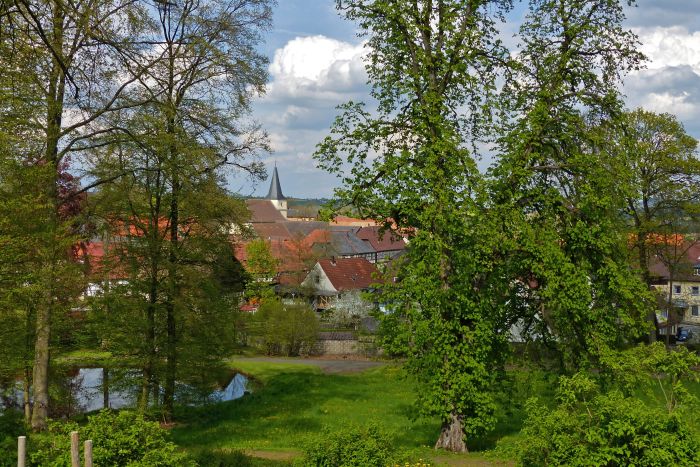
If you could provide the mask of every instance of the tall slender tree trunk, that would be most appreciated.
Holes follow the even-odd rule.
[[[155,312],[158,293],[157,274],[157,265],[154,260],[152,268],[150,281],[149,300],[146,312],[147,323],[146,336],[146,356],[143,369],[141,391],[139,398],[138,405],[139,411],[143,412],[147,409],[150,395],[154,385],[156,352],[155,331]]]
[[[35,359],[33,374],[33,407],[31,424],[34,431],[41,431],[46,429],[49,401],[49,376],[51,323],[56,291],[56,269],[61,253],[60,249],[59,214],[60,203],[57,184],[59,167],[58,146],[61,135],[63,106],[65,91],[65,76],[60,62],[63,48],[65,13],[60,2],[56,1],[52,3],[53,12],[52,45],[54,51],[48,85],[46,129],[46,145],[45,162],[51,173],[51,179],[47,189],[48,198],[52,203],[52,210],[49,214],[48,226],[50,230],[48,237],[47,254],[44,259],[47,271],[44,277],[44,299],[37,309],[36,324]]]
[[[47,428],[47,422],[49,402],[49,377],[50,351],[49,347],[50,343],[51,304],[47,304],[39,307],[37,314],[37,319],[35,353],[35,359],[33,373],[33,406],[31,423],[33,431],[41,431]]]
[[[175,173],[173,179],[170,220],[169,289],[168,301],[166,305],[166,323],[167,341],[166,350],[167,364],[166,368],[163,403],[165,416],[168,421],[172,420],[174,408],[174,398],[177,367],[177,343],[175,310],[177,297],[179,296],[179,282],[177,276],[177,271],[179,232],[179,180]],[[171,149],[171,155],[174,155],[175,150]]]
[[[31,305],[27,309],[25,331],[25,350],[24,361],[23,384],[23,405],[25,422],[28,426],[31,422],[32,413],[31,396],[32,367],[31,363],[34,344],[31,331],[32,325],[32,317],[33,313]]]
[[[31,369],[27,366],[24,371],[23,380],[23,399],[24,417],[27,424],[31,421],[32,410],[30,394],[31,388],[30,382],[31,380]]]
[[[109,396],[110,392],[110,380],[109,369],[103,366],[102,371],[102,382],[103,408],[108,409],[110,406]]]
[[[649,269],[649,261],[647,243],[647,233],[643,232],[640,232],[641,227],[637,226],[638,233],[637,238],[638,261],[643,280],[647,287],[651,289],[651,279]],[[652,307],[646,319],[648,320],[651,326],[648,339],[650,344],[656,342],[658,330],[658,321],[656,317],[656,312],[655,307]]]
[[[667,304],[666,330],[665,335],[665,342],[666,346],[670,346],[670,335],[672,322],[673,304],[673,274],[669,267],[669,288]]]

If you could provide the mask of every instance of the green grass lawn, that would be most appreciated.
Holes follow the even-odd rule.
[[[227,465],[256,466],[289,465],[293,458],[300,456],[306,444],[322,435],[324,429],[335,431],[354,425],[374,424],[389,435],[396,451],[415,461],[425,459],[436,465],[509,465],[518,448],[519,434],[526,416],[525,401],[532,397],[538,397],[546,404],[553,404],[553,394],[557,379],[555,374],[533,369],[511,369],[498,400],[496,429],[481,439],[468,438],[470,453],[465,455],[453,454],[431,449],[439,433],[440,423],[436,418],[417,417],[413,404],[416,396],[416,385],[394,364],[349,374],[325,374],[318,367],[298,363],[281,363],[244,359],[228,360],[229,366],[249,376],[252,393],[238,400],[199,407],[178,407],[176,415],[178,422],[172,430],[173,440],[184,449],[194,454],[230,455],[232,459],[245,459],[244,463],[234,462]],[[98,352],[76,352],[62,356],[65,364],[86,360],[109,363],[111,355]],[[652,384],[650,391],[640,391],[639,396],[650,405],[664,406],[663,392]],[[700,433],[700,415],[693,413],[685,421]],[[700,398],[700,382],[688,383],[689,391]]]
[[[227,451],[239,450],[275,458],[274,453],[285,453],[290,457],[301,454],[304,445],[327,428],[332,431],[352,425],[363,425],[374,423],[391,436],[393,446],[414,460],[432,458],[437,454],[431,447],[438,436],[440,424],[436,418],[415,418],[412,404],[416,394],[411,381],[404,378],[400,369],[390,365],[353,374],[324,374],[317,368],[304,365],[241,361],[233,361],[231,365],[254,378],[253,393],[239,400],[206,407],[181,408],[176,417],[181,421],[172,431],[174,442],[192,452],[212,450]],[[484,460],[483,454],[478,452],[456,457],[440,453],[440,460],[452,463],[453,458],[479,462]]]

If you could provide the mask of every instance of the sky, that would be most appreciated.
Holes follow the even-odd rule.
[[[354,24],[346,21],[337,14],[334,0],[279,0],[274,12],[274,28],[268,32],[262,49],[270,59],[267,93],[253,104],[253,117],[269,132],[273,153],[263,159],[270,172],[276,162],[285,196],[303,198],[330,197],[338,182],[336,178],[317,169],[312,157],[315,146],[327,135],[338,105],[348,101],[369,101],[368,88],[362,59],[363,49]],[[638,0],[637,7],[628,8],[626,25],[639,36],[642,51],[649,59],[645,68],[626,77],[622,89],[628,108],[642,107],[655,112],[668,112],[677,115],[689,134],[700,139],[700,0]],[[242,195],[266,196],[270,180],[256,183],[246,179],[231,179],[230,188]],[[515,31],[525,7],[519,5],[509,16],[503,31]]]

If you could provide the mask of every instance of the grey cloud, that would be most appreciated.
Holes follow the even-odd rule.
[[[663,27],[676,26],[686,26],[691,32],[700,30],[700,0],[637,0],[638,7],[630,7],[626,8],[627,18],[626,24],[630,27],[638,27],[659,26]]]
[[[652,70],[644,70],[636,74],[629,76],[625,82],[625,90],[634,93],[630,98],[637,99],[642,95],[650,93],[668,93],[679,98],[683,97],[685,102],[696,104],[700,103],[700,76],[688,65],[670,66],[664,68]]]
[[[626,102],[629,108],[642,107],[650,110],[675,114],[683,122],[688,133],[695,137],[700,139],[700,75],[687,65],[651,70],[645,70],[630,76],[625,81],[623,91],[627,96]]]

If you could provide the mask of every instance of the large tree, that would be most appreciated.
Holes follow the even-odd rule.
[[[192,334],[203,327],[186,327],[204,311],[203,296],[216,290],[197,282],[212,277],[211,252],[223,253],[221,243],[227,241],[231,225],[243,221],[241,203],[226,196],[224,186],[226,169],[242,170],[259,179],[263,174],[259,156],[268,150],[266,134],[248,119],[251,98],[264,91],[266,60],[257,49],[263,30],[270,25],[272,3],[266,0],[204,1],[161,2],[150,11],[157,26],[149,39],[154,57],[153,64],[129,93],[137,101],[149,101],[146,105],[119,114],[129,132],[129,141],[110,147],[109,157],[98,167],[97,178],[107,178],[110,173],[122,175],[131,187],[128,195],[116,204],[123,223],[136,225],[148,247],[137,252],[127,252],[135,260],[149,265],[140,275],[148,280],[148,298],[141,308],[144,313],[145,345],[143,406],[158,386],[157,369],[163,386],[163,405],[166,418],[171,418],[173,410],[175,383],[181,365],[187,357],[180,353],[193,346]]]
[[[469,148],[476,134],[484,130],[495,85],[495,66],[508,56],[496,39],[495,22],[508,6],[508,1],[471,1],[444,0],[420,2],[404,0],[385,1],[355,0],[336,2],[344,17],[358,22],[368,47],[367,70],[378,109],[372,113],[359,103],[347,103],[333,126],[331,135],[320,144],[316,156],[322,168],[340,174],[343,158],[353,167],[337,196],[353,205],[364,215],[379,219],[392,219],[399,226],[413,229],[409,258],[396,288],[390,288],[386,300],[396,303],[395,322],[406,332],[395,337],[391,346],[409,355],[408,366],[425,385],[420,392],[420,406],[425,412],[438,415],[444,424],[435,446],[465,452],[464,433],[475,434],[491,427],[494,422],[490,387],[501,361],[501,349],[505,348],[494,301],[480,299],[490,285],[489,248],[480,239],[489,237],[486,226],[475,221],[481,177]]]
[[[492,215],[510,220],[508,227],[518,240],[509,258],[525,286],[516,303],[521,305],[518,311],[530,328],[530,335],[539,337],[559,351],[565,368],[569,370],[594,364],[601,350],[638,336],[650,296],[628,265],[626,229],[618,213],[623,207],[623,185],[615,180],[624,163],[613,155],[615,147],[604,129],[620,126],[622,118],[622,103],[617,87],[622,74],[638,67],[642,58],[636,51],[636,36],[622,27],[624,3],[616,0],[543,0],[531,3],[531,10],[520,31],[523,43],[513,68],[514,78],[506,83],[504,99],[508,113],[500,143],[500,160],[492,173]]]
[[[137,53],[143,44],[137,38],[144,25],[140,20],[145,7],[133,1],[98,1],[72,2],[26,1],[3,2],[1,39],[3,50],[0,82],[13,84],[4,89],[3,109],[18,127],[34,129],[31,138],[38,143],[32,151],[12,155],[22,158],[26,168],[41,167],[41,179],[34,184],[36,195],[44,200],[44,208],[33,221],[42,226],[42,240],[32,253],[35,260],[34,270],[41,292],[36,301],[33,377],[33,404],[32,426],[36,430],[45,429],[49,402],[49,369],[53,322],[73,306],[78,295],[73,264],[73,246],[79,237],[75,218],[78,196],[74,179],[66,186],[70,155],[92,147],[95,137],[115,134],[115,127],[105,124],[104,116],[115,110],[137,104],[121,100],[124,90],[139,78],[148,61]],[[126,69],[132,70],[131,77],[123,81],[115,80]]]
[[[700,162],[697,158],[697,140],[687,134],[675,116],[668,114],[657,114],[640,109],[625,113],[621,123],[610,136],[616,143],[614,154],[622,163],[616,175],[624,190],[625,203],[624,212],[630,223],[631,238],[640,272],[645,283],[650,287],[653,280],[650,270],[653,255],[659,254],[667,264],[670,274],[673,269],[668,259],[676,257],[668,250],[687,249],[693,241],[680,247],[675,241],[677,234],[694,231],[697,227],[697,219],[700,212]],[[656,315],[653,309],[648,316],[653,328],[650,332],[650,340],[655,340],[657,330]]]

